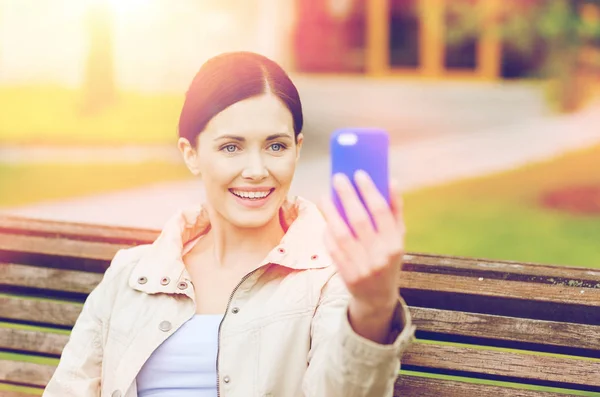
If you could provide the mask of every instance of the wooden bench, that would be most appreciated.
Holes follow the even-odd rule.
[[[566,396],[573,390],[586,391],[590,397],[600,391],[600,272],[589,269],[561,267],[460,258],[410,254],[406,256],[400,287],[418,327],[418,343],[412,345],[403,358],[403,370],[397,381],[396,394],[404,396],[555,396],[560,394],[537,390],[518,390],[519,385],[532,385],[562,388]],[[0,223],[0,395],[13,397],[39,394],[51,376],[85,298],[98,282],[114,254],[120,248],[154,241],[158,233],[153,231],[74,224],[3,217]],[[34,388],[16,390],[15,385]]]

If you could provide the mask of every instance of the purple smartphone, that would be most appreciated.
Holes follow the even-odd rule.
[[[354,173],[361,169],[368,173],[380,192],[390,205],[388,153],[389,149],[389,135],[385,130],[370,128],[346,128],[337,130],[332,134],[330,142],[331,162],[331,177],[337,173],[345,174],[352,182],[353,186],[358,190],[354,181]],[[347,217],[333,186],[331,187],[334,204],[348,225]],[[361,202],[365,205],[363,198],[358,192]]]

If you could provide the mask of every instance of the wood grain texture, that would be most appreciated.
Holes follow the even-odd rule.
[[[412,344],[403,356],[402,361],[403,368],[429,372],[480,377],[499,380],[507,380],[520,381],[524,383],[541,384],[560,387],[569,386],[585,386],[589,388],[600,390],[600,360],[586,360],[521,353],[433,344],[420,344]]]
[[[527,319],[474,313],[459,312],[427,308],[410,307],[411,314],[418,331],[503,341],[510,341],[552,346],[570,347],[578,349],[586,349],[600,352],[600,326]]]
[[[55,238],[60,237],[69,238],[79,240],[92,240],[102,242],[106,242],[130,244],[143,244],[150,243],[158,237],[160,231],[146,229],[99,225],[80,223],[66,222],[0,215],[0,233],[43,236]]]
[[[38,397],[42,394],[42,390],[41,388],[39,394],[33,394],[17,392],[12,391],[0,390],[0,397]]]
[[[6,296],[0,295],[0,318],[12,320],[19,320],[39,324],[47,324],[63,326],[73,326],[81,311],[83,305],[74,303],[32,299],[13,296]]]
[[[80,258],[110,261],[118,250],[129,247],[130,245],[101,242],[85,241],[59,237],[54,238],[43,236],[29,236],[12,234],[0,233],[0,250],[15,252],[21,252],[57,256],[68,258]],[[0,261],[7,259],[0,257]]]
[[[69,339],[69,335],[29,330],[10,328],[0,328],[0,349],[6,349],[23,353],[38,353],[55,356],[59,357]]]
[[[561,285],[554,285],[492,279],[478,279],[467,277],[425,273],[409,272],[402,272],[400,283],[400,289],[411,289],[416,290],[466,294],[493,297],[512,298],[524,300],[564,304],[583,305],[595,308],[600,301],[600,289],[594,288],[580,288]]]
[[[405,264],[403,268],[407,271],[425,272],[463,276],[491,278],[554,284],[564,284],[572,286],[578,285],[580,281],[588,281],[588,287],[593,286],[600,289],[600,271],[595,269],[565,266],[549,265],[509,261],[497,261],[486,259],[467,258],[448,256],[417,254],[405,254],[404,259]]]
[[[0,360],[0,381],[14,383],[26,386],[39,387],[45,387],[51,378],[56,368],[55,366],[16,361],[4,360]]]
[[[565,394],[526,390],[509,387],[505,387],[485,385],[456,381],[426,378],[402,375],[398,379],[395,385],[394,397],[464,397],[477,396],[510,397],[563,397],[569,395]]]
[[[0,262],[0,284],[22,287],[89,294],[102,279],[102,274],[87,272],[23,265]]]

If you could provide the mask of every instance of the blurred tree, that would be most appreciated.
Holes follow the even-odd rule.
[[[458,43],[472,40],[482,34],[484,30],[491,29],[500,36],[504,46],[509,47],[525,58],[529,54],[542,57],[536,63],[535,75],[550,80],[550,91],[551,97],[561,111],[571,111],[577,109],[585,98],[586,76],[598,76],[600,70],[600,0],[501,0],[497,11],[492,18],[484,12],[484,7],[473,7],[469,1],[461,0],[452,0],[447,2],[448,12],[453,13],[452,24],[447,26],[447,40],[451,43]],[[542,46],[544,51],[539,51]]]
[[[116,95],[114,72],[114,60],[112,34],[112,21],[113,13],[109,2],[105,1],[94,1],[90,3],[88,11],[88,34],[89,39],[88,56],[86,61],[83,86],[83,104],[82,111],[88,114],[97,112],[114,102]]]

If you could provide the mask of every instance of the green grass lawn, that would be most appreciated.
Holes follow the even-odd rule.
[[[151,162],[136,164],[87,164],[75,165],[53,164],[10,165],[0,164],[0,207],[20,206],[48,200],[56,200],[107,192],[136,187],[162,181],[176,180],[189,178],[190,174],[183,164],[179,165],[168,163]]]
[[[572,186],[591,185],[600,186],[600,145],[550,161],[495,175],[478,178],[422,190],[408,194],[405,198],[405,208],[407,228],[407,249],[411,251],[496,259],[502,259],[600,268],[600,216],[569,214],[540,206],[539,197],[545,192]]]
[[[92,115],[81,113],[81,94],[79,90],[56,87],[20,87],[0,87],[0,108],[2,112],[0,123],[0,144],[80,145],[85,144],[161,144],[165,143],[176,144],[178,118],[184,98],[183,94],[150,94],[120,93],[115,103],[102,111]]]

